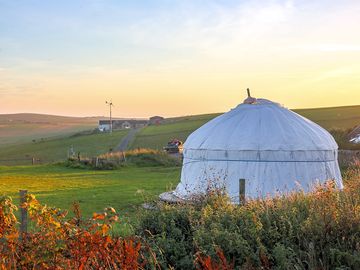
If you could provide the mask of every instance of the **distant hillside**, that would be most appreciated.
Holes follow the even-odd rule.
[[[219,113],[215,114],[210,114],[180,117],[172,118],[168,118],[163,125],[145,127],[137,136],[132,144],[132,148],[142,147],[149,148],[161,149],[170,139],[175,138],[185,141],[186,139],[191,133],[202,125],[219,115]],[[360,124],[360,105],[356,106],[334,107],[327,108],[299,109],[293,110],[296,112],[313,121],[328,130],[337,129],[351,129]]]
[[[103,118],[103,116],[99,117],[71,117],[67,116],[49,115],[45,114],[25,113],[18,113],[16,114],[0,114],[0,123],[13,122],[25,122],[32,123],[37,122],[42,123],[47,122],[49,123],[60,122],[62,123],[91,122],[97,121],[98,119]]]
[[[70,117],[51,115],[24,113],[17,114],[0,114],[0,146],[4,145],[29,142],[43,138],[57,137],[76,132],[87,129],[92,129],[96,127],[99,119],[104,117]]]
[[[323,127],[327,129],[351,129],[355,127],[360,124],[360,105],[355,106],[332,107],[324,108],[302,109],[294,110],[294,111],[311,120],[317,123]]]

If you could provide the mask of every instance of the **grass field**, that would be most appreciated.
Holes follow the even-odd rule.
[[[118,170],[106,171],[96,171],[81,169],[76,169],[64,167],[60,165],[40,165],[36,166],[22,166],[0,167],[0,195],[7,195],[17,199],[19,189],[26,189],[30,193],[34,194],[41,202],[64,209],[71,209],[72,202],[78,201],[85,216],[90,216],[93,212],[102,211],[105,207],[112,206],[122,215],[132,214],[136,207],[143,203],[145,199],[151,199],[156,197],[163,191],[169,190],[177,184],[179,180],[180,169],[178,167],[170,168],[159,167],[155,168],[149,167],[145,168],[133,167],[125,167]]]
[[[74,150],[76,153],[80,152],[84,156],[95,156],[109,151],[109,149],[113,148],[119,144],[122,138],[126,135],[128,131],[116,131],[111,134],[107,133],[101,133],[88,135],[70,136],[57,139],[53,139],[46,141],[40,141],[33,143],[29,143],[14,145],[0,147],[0,164],[5,165],[22,165],[31,163],[30,157],[35,157],[40,159],[42,163],[48,163],[56,161],[64,160],[67,158],[70,147],[73,146]]]
[[[210,120],[215,116],[211,114],[211,115],[192,116],[173,119],[169,119],[166,124],[154,126],[156,125],[149,126],[140,131],[136,136],[134,141],[132,142],[131,147],[132,149],[139,148],[146,148],[161,149],[170,139],[175,138],[179,139],[184,141],[193,131]]]
[[[355,127],[360,124],[360,106],[345,106],[343,107],[317,108],[313,109],[304,109],[294,110],[294,111],[307,118],[315,122],[326,129],[330,130],[331,129],[350,129]]]
[[[219,115],[220,114],[209,114],[205,115],[201,115],[175,118],[171,119],[167,119],[166,123],[158,126],[148,126],[139,133],[137,135],[131,146],[132,149],[139,148],[147,148],[162,149],[170,139],[176,138],[185,141],[188,135],[205,123]],[[315,122],[321,126],[329,130],[334,129],[350,129],[360,124],[360,106],[348,106],[346,107],[340,107],[294,110],[294,111]]]

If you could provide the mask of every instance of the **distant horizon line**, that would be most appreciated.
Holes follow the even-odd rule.
[[[49,113],[29,112],[18,112],[14,113],[0,113],[0,116],[7,115],[17,115],[26,114],[50,116],[62,117],[77,118],[109,118],[109,116],[77,116],[73,115],[55,114]],[[210,112],[206,113],[194,114],[189,114],[170,116],[164,116],[160,114],[150,116],[146,117],[126,117],[114,116],[111,118],[118,119],[149,119],[150,117],[157,116],[162,116],[165,118],[173,118],[190,116],[197,115],[198,115],[221,114],[226,112]],[[355,105],[332,106],[316,107],[294,108],[289,109],[294,111],[299,110],[307,110],[320,109],[335,108],[356,107],[360,106],[360,104]]]

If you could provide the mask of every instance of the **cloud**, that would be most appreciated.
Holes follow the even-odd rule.
[[[221,49],[230,48],[234,51],[244,48],[249,48],[255,45],[260,46],[259,39],[270,38],[274,34],[271,30],[278,27],[282,28],[283,24],[290,19],[294,10],[294,6],[291,1],[278,1],[266,2],[248,1],[240,4],[234,7],[226,7],[214,4],[209,4],[205,10],[200,7],[189,7],[181,9],[175,15],[166,13],[158,15],[156,18],[147,18],[132,25],[130,29],[131,33],[130,38],[134,44],[174,50],[179,49],[187,49],[210,55],[221,52]]]
[[[327,43],[329,44],[323,43],[325,44],[309,44],[298,47],[298,48],[303,49],[309,51],[331,52],[360,52],[360,44],[347,44]]]

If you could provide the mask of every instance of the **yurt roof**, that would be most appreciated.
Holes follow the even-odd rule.
[[[219,150],[259,150],[294,151],[303,150],[307,151],[324,150],[336,150],[338,147],[333,137],[323,128],[311,121],[284,107],[277,103],[264,99],[258,99],[251,104],[243,103],[226,113],[210,121],[191,134],[184,145],[184,149]]]

